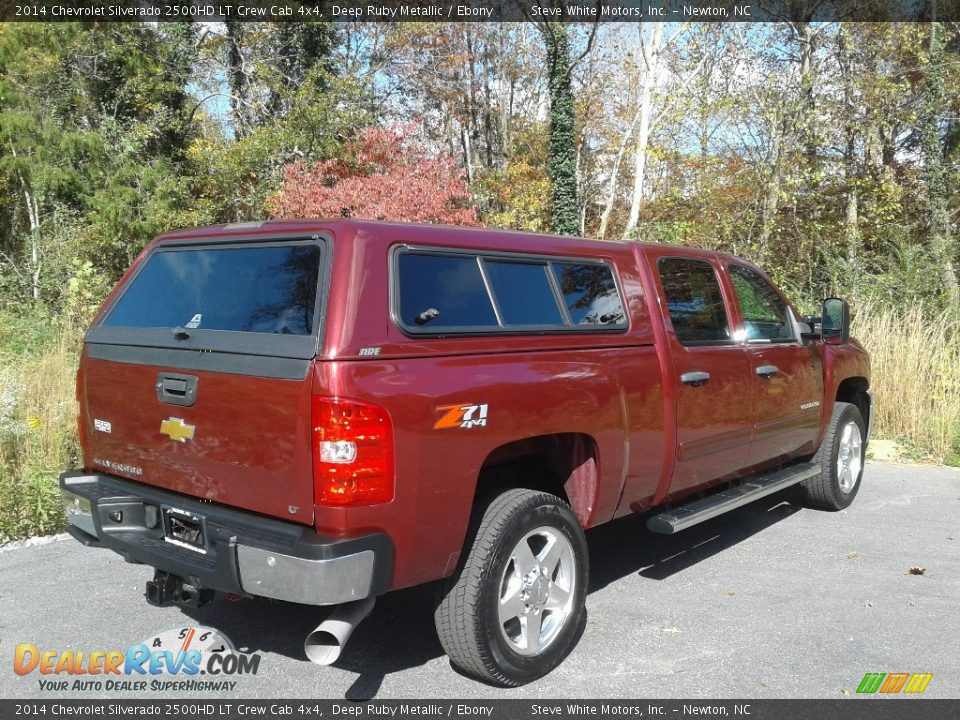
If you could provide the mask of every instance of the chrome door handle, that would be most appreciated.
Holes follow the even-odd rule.
[[[709,373],[698,371],[693,371],[682,374],[680,377],[682,383],[695,387],[699,387],[705,384],[709,381],[710,377]]]
[[[769,379],[775,376],[779,372],[779,368],[773,365],[764,365],[756,368],[756,374],[762,378]]]

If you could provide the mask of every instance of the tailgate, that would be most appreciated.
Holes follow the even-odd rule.
[[[157,246],[125,281],[88,335],[78,378],[85,466],[198,498],[288,520],[312,524],[314,495],[310,419],[311,373],[322,315],[321,278],[325,247],[321,238]]]
[[[308,523],[313,522],[313,489],[310,444],[310,383],[306,380],[280,379],[148,365],[130,364],[90,357],[89,347],[81,367],[87,448],[85,459],[90,467],[166,489],[276,517]],[[167,397],[189,382],[195,390],[193,406],[171,404],[161,398],[164,382],[168,387]],[[105,354],[102,348],[96,348],[93,354]]]

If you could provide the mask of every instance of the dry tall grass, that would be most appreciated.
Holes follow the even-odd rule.
[[[960,463],[960,317],[954,312],[929,313],[919,306],[904,310],[878,304],[857,307],[851,331],[871,353],[872,371],[872,388],[876,405],[875,436],[904,442],[918,454],[939,462]]]
[[[76,466],[79,454],[76,436],[76,408],[74,380],[80,342],[79,333],[71,326],[60,326],[38,347],[22,348],[20,352],[7,352],[8,342],[3,343],[4,351],[0,356],[0,542],[14,538],[51,533],[61,529],[64,523],[56,477],[65,469]],[[6,332],[22,332],[23,327],[11,328],[3,327]]]

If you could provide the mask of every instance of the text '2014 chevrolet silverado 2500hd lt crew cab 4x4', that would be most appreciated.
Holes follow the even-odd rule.
[[[309,658],[330,663],[379,594],[431,581],[444,581],[434,614],[440,641],[456,667],[487,682],[515,686],[546,674],[572,650],[585,614],[589,559],[584,530],[628,514],[645,513],[650,530],[670,534],[793,484],[809,505],[835,510],[848,506],[858,492],[872,411],[868,355],[849,335],[848,307],[840,299],[825,300],[822,318],[804,321],[769,279],[749,262],[725,254],[661,245],[627,244],[484,230],[340,220],[266,222],[196,229],[162,235],[146,248],[109,297],[87,334],[77,379],[83,468],[63,474],[61,487],[72,536],[86,545],[104,547],[156,569],[145,593],[151,604],[206,602],[216,591],[338,608],[304,643]]]

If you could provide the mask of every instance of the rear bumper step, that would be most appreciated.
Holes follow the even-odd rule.
[[[820,473],[820,466],[808,463],[804,463],[761,475],[755,476],[740,485],[659,514],[648,519],[647,526],[650,531],[663,534],[673,534],[801,482]]]

